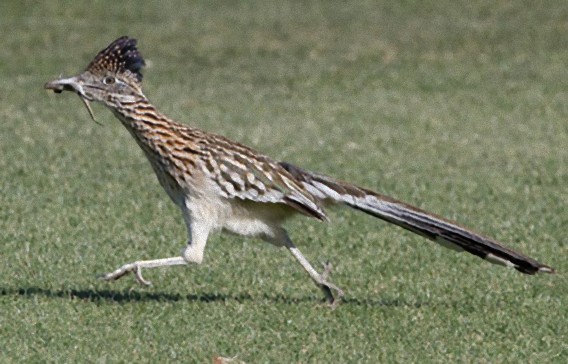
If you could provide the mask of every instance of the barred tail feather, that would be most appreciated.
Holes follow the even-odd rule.
[[[378,193],[324,176],[303,170],[287,163],[282,163],[283,167],[291,173],[315,196],[321,200],[344,204],[401,227],[434,241],[445,247],[458,251],[466,251],[492,263],[514,268],[522,273],[533,274],[539,272],[554,273],[554,269],[531,258],[507,248],[496,241],[478,234],[453,222]]]

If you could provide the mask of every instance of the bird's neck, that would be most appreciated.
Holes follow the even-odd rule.
[[[116,104],[109,107],[117,118],[120,120],[129,131],[138,132],[143,132],[161,127],[166,128],[173,127],[176,123],[167,117],[156,108],[145,96],[142,95],[131,100],[123,100]]]
[[[153,105],[149,101],[146,97],[142,96],[130,102],[123,102],[116,107],[110,107],[114,114],[121,122],[131,134],[139,145],[149,157],[165,145],[176,139],[176,136],[183,130],[187,132],[193,129],[185,125],[177,123],[163,114]]]

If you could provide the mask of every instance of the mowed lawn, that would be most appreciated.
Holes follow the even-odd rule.
[[[566,228],[568,224],[568,6],[566,2],[446,1],[400,1],[194,1],[1,2],[0,7],[0,257],[0,362],[210,362],[218,356],[248,363],[439,362],[568,362],[568,301]],[[557,275],[527,276],[439,246],[403,230],[354,211],[332,210],[330,225],[304,218],[289,222],[292,239],[316,266],[329,260],[334,267],[331,280],[346,291],[345,301],[334,311],[321,304],[322,295],[286,250],[232,236],[211,236],[203,265],[146,271],[152,287],[140,287],[132,277],[109,284],[96,277],[133,260],[174,256],[185,246],[186,232],[179,212],[169,200],[135,142],[108,110],[95,104],[96,125],[75,94],[54,95],[43,90],[45,81],[81,72],[96,53],[121,34],[135,37],[146,60],[144,92],[164,113],[181,122],[230,137],[274,157],[364,186],[454,219],[558,269]]]

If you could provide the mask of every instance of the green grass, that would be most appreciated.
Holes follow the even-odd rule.
[[[564,1],[535,2],[525,1],[386,1],[184,2],[2,2],[0,6],[0,121],[3,127],[0,136],[0,362],[210,362],[216,354],[249,362],[568,362],[568,303],[566,227],[568,223],[568,95],[566,91],[568,8]],[[184,245],[185,231],[179,212],[169,201],[135,143],[110,112],[99,106],[93,109],[102,127],[92,122],[76,95],[49,95],[41,86],[61,73],[70,76],[82,70],[96,52],[123,33],[137,38],[147,61],[144,91],[165,113],[178,120],[244,142],[272,156],[372,188],[459,221],[559,269],[556,275],[530,277],[448,250],[369,217],[343,210],[330,212],[334,224],[295,220],[289,226],[294,241],[314,263],[330,260],[334,264],[333,281],[347,291],[344,304],[332,311],[319,305],[321,295],[285,250],[235,237],[211,237],[203,266],[146,272],[155,285],[145,289],[129,278],[108,285],[95,277],[132,260],[176,255]]]

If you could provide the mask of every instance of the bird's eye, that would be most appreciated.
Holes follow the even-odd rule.
[[[110,85],[115,83],[115,78],[110,76],[103,78],[103,83],[106,85]]]

